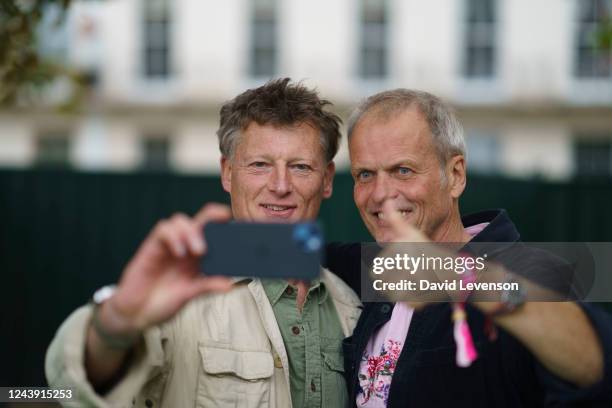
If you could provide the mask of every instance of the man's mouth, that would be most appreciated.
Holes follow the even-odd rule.
[[[378,220],[383,220],[385,219],[384,214],[382,211],[371,212]],[[406,217],[412,212],[411,210],[407,210],[399,209],[401,210],[397,210],[400,214],[401,216],[405,218]]]
[[[385,219],[385,214],[381,211],[374,211],[370,213],[372,214],[372,215],[375,219],[375,223],[380,227],[385,228],[383,227],[388,227],[388,223]],[[407,218],[412,212],[412,210],[404,209],[400,209],[398,210],[397,210],[403,218]]]
[[[267,204],[263,204],[262,206],[267,209],[274,211],[282,211],[286,210],[290,208],[295,208],[290,206],[273,205]]]
[[[268,204],[260,204],[266,214],[273,217],[277,217],[286,218],[292,215],[297,206],[295,205]]]

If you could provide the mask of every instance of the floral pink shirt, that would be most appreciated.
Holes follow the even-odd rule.
[[[358,376],[360,388],[357,395],[357,406],[371,408],[382,408],[386,407],[393,373],[407,335],[413,311],[406,303],[400,302],[395,304],[390,320],[375,333],[368,343],[362,357]]]
[[[369,340],[361,360],[358,377],[360,387],[357,394],[356,401],[358,407],[375,408],[386,408],[387,404],[392,377],[406,338],[413,313],[413,309],[403,302],[395,303],[390,320],[381,327]],[[464,229],[472,238],[482,231],[489,223],[481,223]]]

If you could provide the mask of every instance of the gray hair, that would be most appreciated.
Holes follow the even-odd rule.
[[[380,119],[386,119],[392,114],[407,110],[412,107],[416,107],[428,124],[441,165],[444,166],[449,159],[455,155],[466,155],[466,149],[463,128],[457,118],[453,109],[446,103],[439,98],[427,92],[407,89],[394,89],[373,95],[364,100],[353,112],[348,121],[348,138],[349,142],[357,123],[367,114],[373,112],[380,116]]]

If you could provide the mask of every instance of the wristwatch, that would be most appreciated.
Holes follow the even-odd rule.
[[[512,273],[507,273],[504,282],[504,288],[500,297],[500,301],[494,309],[486,314],[490,317],[494,317],[512,313],[522,306],[526,301],[527,291],[515,277]],[[510,290],[510,288],[517,285],[518,290]]]
[[[92,301],[94,305],[100,305],[113,296],[116,290],[116,285],[107,285],[103,287],[96,290],[92,297]]]
[[[128,350],[137,342],[140,336],[139,334],[121,335],[109,332],[103,325],[100,320],[99,314],[101,306],[109,299],[113,296],[116,290],[116,285],[108,285],[97,290],[93,295],[91,301],[93,305],[93,311],[91,321],[92,326],[99,337],[105,344],[109,348],[117,350]]]

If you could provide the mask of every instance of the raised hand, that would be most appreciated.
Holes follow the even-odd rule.
[[[386,200],[383,205],[382,210],[384,215],[384,219],[389,225],[392,231],[393,238],[391,242],[409,242],[413,243],[422,242],[430,242],[431,240],[426,237],[422,232],[409,222],[405,220],[395,208],[391,200]]]
[[[188,301],[201,294],[214,291],[225,291],[230,289],[232,281],[227,278],[204,276],[199,270],[200,257],[205,254],[206,246],[201,230],[211,221],[221,222],[228,221],[231,217],[231,211],[228,206],[217,204],[209,204],[204,207],[192,218],[184,214],[175,214],[171,218],[161,221],[153,228],[125,269],[121,278],[115,295],[110,299],[106,316],[110,316],[106,324],[115,326],[108,329],[119,332],[142,331],[148,327],[164,322],[176,314]]]
[[[434,245],[426,235],[402,217],[391,201],[387,200],[383,205],[382,209],[385,221],[391,231],[391,241],[385,244],[385,249],[378,254],[379,257],[392,258],[407,256],[417,258],[424,256],[426,257],[444,259],[458,256],[451,247]],[[444,269],[429,269],[421,268],[414,271],[406,271],[398,269],[388,270],[385,275],[371,276],[375,279],[387,276],[386,282],[405,281],[412,282],[412,289],[408,291],[401,291],[385,290],[385,296],[392,301],[406,301],[414,308],[424,307],[427,303],[448,301],[461,296],[459,293],[442,289],[437,290],[421,289],[421,281],[426,280],[435,284],[456,279],[458,275],[452,271]]]
[[[202,275],[198,268],[199,260],[206,252],[206,246],[202,231],[210,221],[222,222],[231,219],[231,212],[228,206],[217,204],[209,204],[204,207],[192,218],[182,214],[176,214],[169,219],[160,221],[148,235],[124,270],[115,294],[105,302],[96,313],[98,325],[89,324],[85,352],[85,367],[87,376],[94,388],[101,390],[106,389],[118,380],[118,376],[129,354],[127,349],[117,349],[108,343],[104,336],[112,336],[137,340],[142,332],[149,327],[162,323],[172,317],[190,300],[203,293],[227,291],[233,286],[231,280],[224,277],[210,277]],[[101,335],[100,326],[104,329],[105,335]]]

